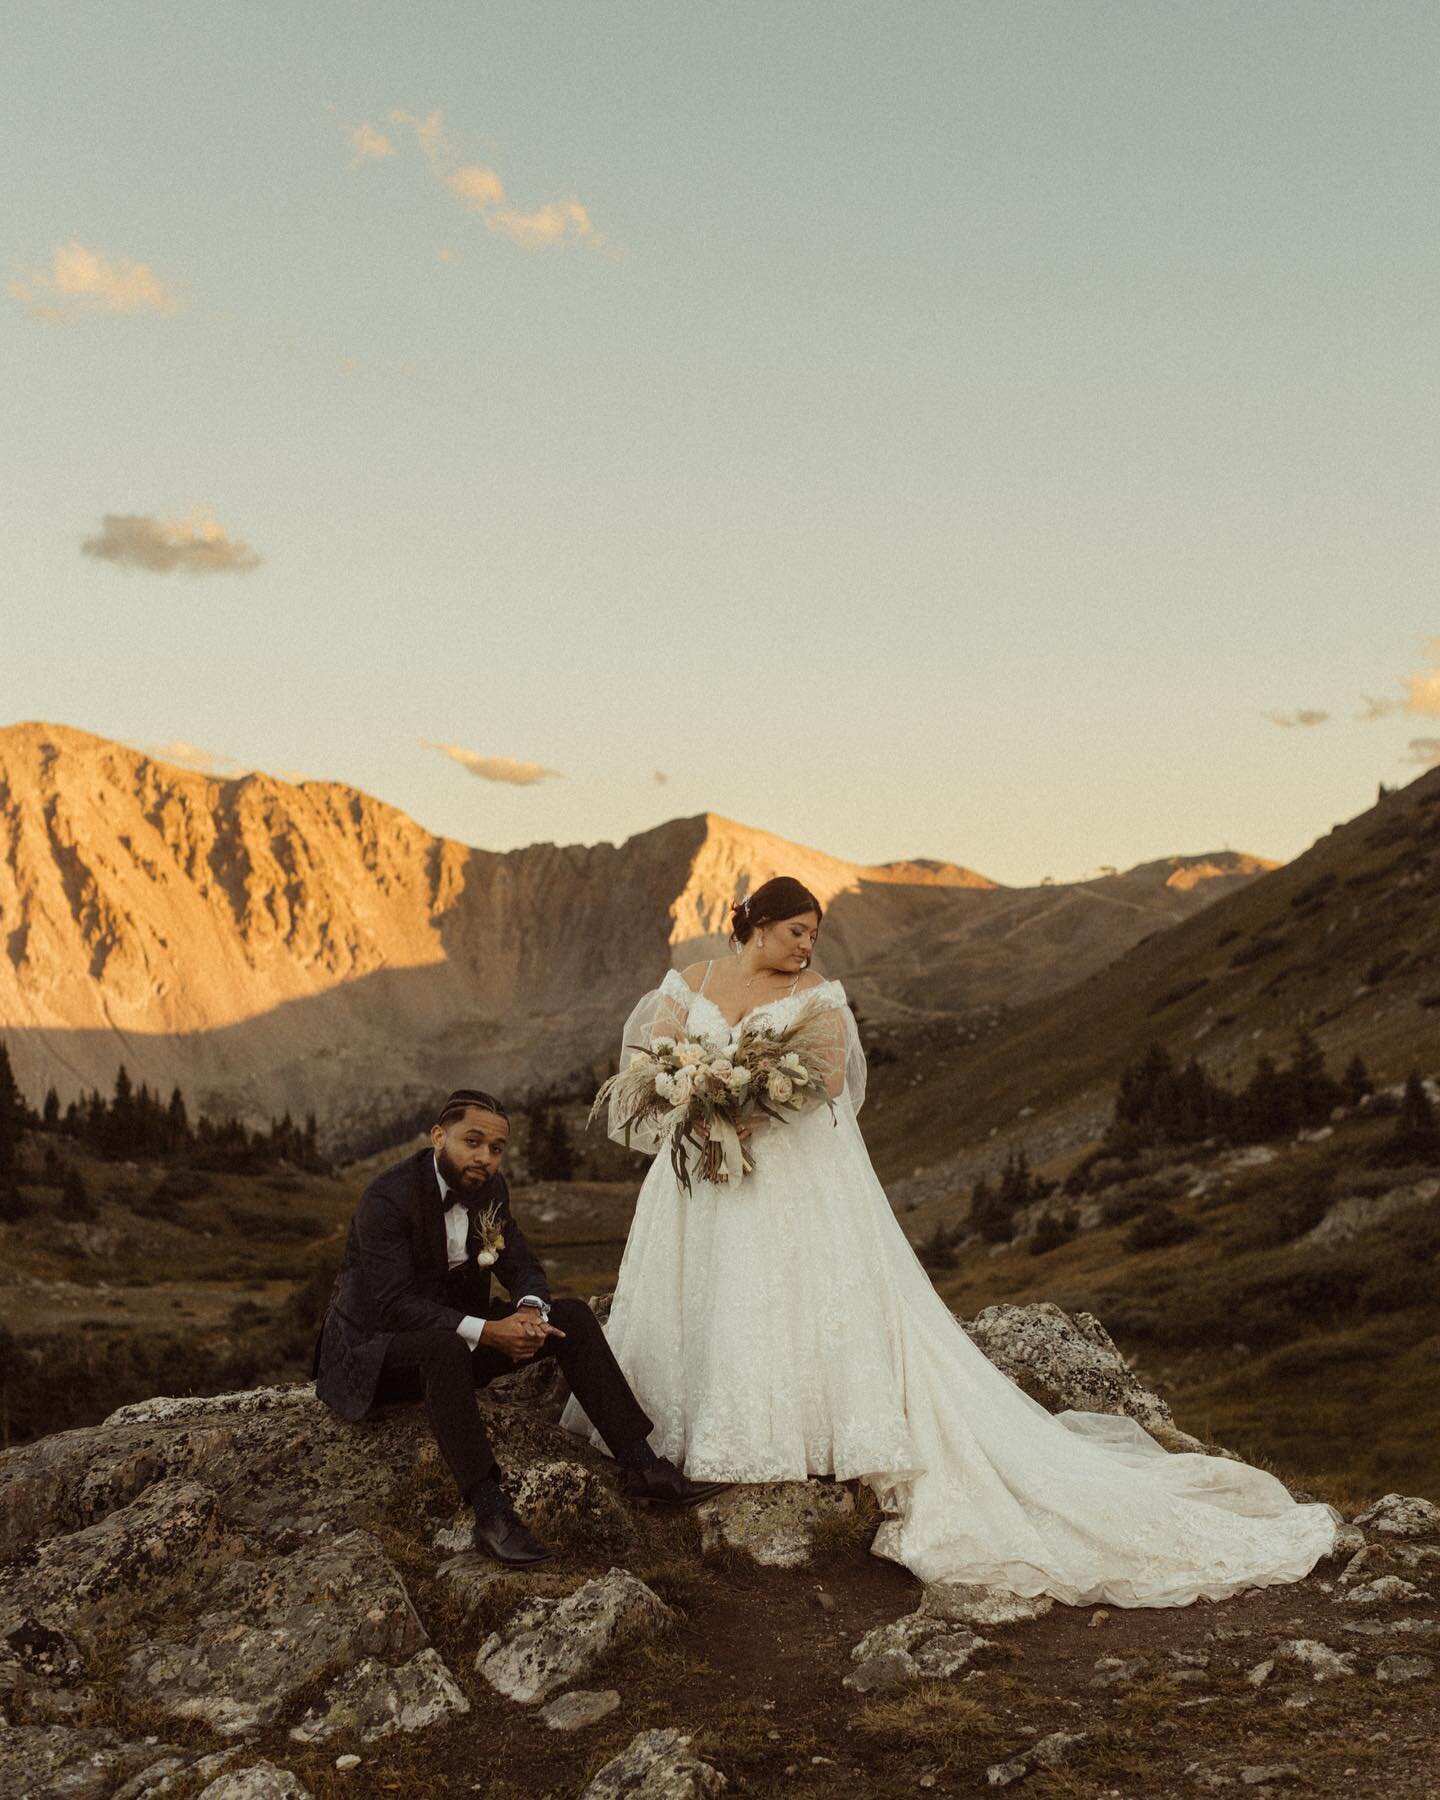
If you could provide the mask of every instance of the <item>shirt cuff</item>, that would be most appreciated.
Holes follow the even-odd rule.
[[[485,1323],[483,1319],[473,1316],[467,1316],[462,1318],[456,1329],[472,1351],[478,1346]]]

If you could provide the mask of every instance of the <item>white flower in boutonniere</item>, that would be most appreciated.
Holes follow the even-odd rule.
[[[482,1268],[493,1267],[505,1246],[502,1215],[498,1205],[492,1205],[476,1217],[473,1227],[481,1243],[476,1256],[477,1265]]]

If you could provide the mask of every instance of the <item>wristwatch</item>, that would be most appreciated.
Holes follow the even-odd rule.
[[[539,1311],[543,1322],[549,1324],[550,1314],[550,1303],[534,1295],[523,1296],[518,1304],[519,1308],[531,1307]]]

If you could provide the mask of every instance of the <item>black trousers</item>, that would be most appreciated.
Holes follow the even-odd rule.
[[[524,1366],[482,1342],[473,1352],[456,1330],[434,1329],[394,1334],[387,1348],[375,1399],[380,1402],[424,1400],[434,1437],[465,1499],[482,1480],[497,1480],[501,1472],[475,1404],[474,1392],[498,1376]],[[644,1442],[654,1425],[636,1400],[592,1311],[581,1299],[559,1299],[551,1304],[551,1322],[565,1337],[548,1337],[532,1361],[555,1358],[575,1395],[613,1455],[618,1457]],[[503,1317],[517,1309],[512,1306],[498,1314]]]

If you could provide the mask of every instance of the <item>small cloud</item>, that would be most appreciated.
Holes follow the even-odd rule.
[[[354,167],[366,161],[385,159],[395,154],[395,147],[390,138],[367,122],[353,128],[348,135],[354,154]]]
[[[1363,722],[1371,722],[1391,715],[1401,709],[1402,703],[1393,699],[1362,696],[1365,704],[1365,711],[1355,716]]]
[[[478,778],[508,785],[529,786],[551,779],[564,779],[560,772],[535,763],[502,756],[485,756],[458,746],[438,743],[421,739],[421,746],[436,750],[447,756]]]
[[[437,110],[422,119],[401,109],[392,109],[389,122],[412,131],[435,176],[461,204],[481,217],[487,228],[527,251],[559,246],[568,239],[587,239],[596,247],[602,245],[586,207],[574,197],[550,202],[528,211],[510,204],[500,173],[488,164],[457,162],[443,126],[443,115]]]
[[[443,262],[448,262],[453,259],[454,252],[449,246],[442,247],[437,250],[437,259]]]
[[[167,573],[177,569],[194,574],[252,571],[262,559],[245,542],[231,538],[227,531],[203,509],[197,509],[187,520],[164,520],[151,515],[104,515],[100,533],[82,541],[82,553],[120,566]]]
[[[173,315],[182,305],[175,291],[144,264],[122,260],[116,263],[74,241],[55,250],[49,274],[33,270],[25,280],[10,281],[5,291],[34,317],[61,321],[94,314],[128,314],[145,311]]]
[[[1268,712],[1263,715],[1277,725],[1288,728],[1293,727],[1313,727],[1325,722],[1329,717],[1328,712],[1315,709],[1299,709],[1292,713]]]
[[[667,772],[658,769],[653,772],[653,781],[656,786],[664,786],[668,784],[670,778]]]
[[[235,770],[240,766],[231,758],[179,740],[173,740],[165,744],[140,746],[144,753],[154,758],[199,772],[216,774]]]
[[[1404,758],[1406,762],[1426,767],[1440,765],[1440,738],[1434,737],[1411,738],[1408,747],[1408,755]]]

